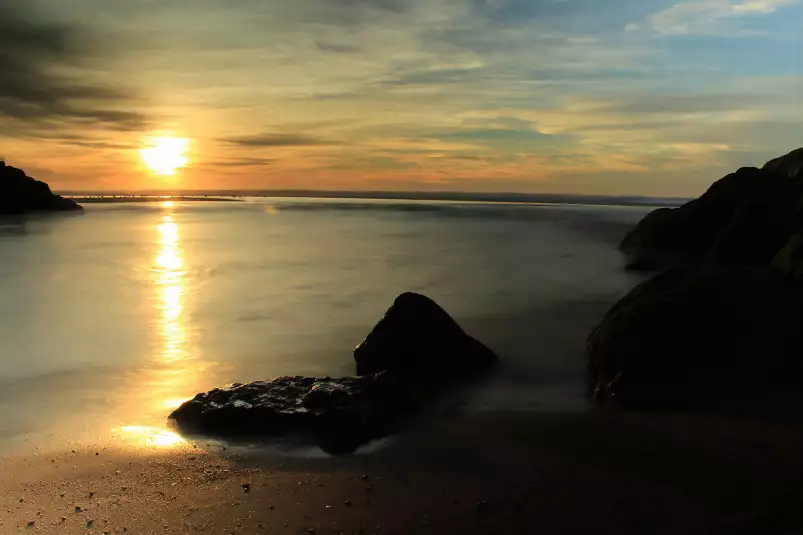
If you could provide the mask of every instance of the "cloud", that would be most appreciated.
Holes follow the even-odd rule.
[[[48,21],[29,7],[31,3],[20,0],[4,0],[0,5],[0,118],[24,121],[29,128],[32,123],[39,123],[44,128],[50,129],[78,124],[97,124],[113,130],[135,130],[143,127],[148,121],[144,115],[125,106],[130,97],[122,91],[108,84],[92,81],[85,69],[87,61],[93,53],[84,30],[67,24]]]
[[[309,146],[332,145],[331,141],[324,140],[309,136],[293,134],[266,133],[253,135],[225,137],[218,140],[224,143],[244,147],[288,147]]]
[[[698,0],[678,3],[665,10],[652,15],[646,23],[631,23],[626,26],[626,30],[631,32],[648,28],[660,34],[667,35],[684,35],[691,34],[716,35],[724,33],[748,35],[756,33],[744,29],[728,31],[724,26],[729,22],[751,15],[764,15],[772,13],[782,7],[799,3],[800,0]]]
[[[212,167],[234,168],[245,167],[258,167],[272,165],[277,161],[271,158],[230,158],[215,161],[205,162],[205,165]]]

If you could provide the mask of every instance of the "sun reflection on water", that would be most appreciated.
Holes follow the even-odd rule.
[[[187,356],[187,347],[186,328],[182,320],[183,300],[185,293],[185,284],[186,270],[181,250],[178,225],[174,220],[172,214],[166,214],[157,226],[159,237],[159,243],[161,247],[155,260],[156,281],[160,314],[159,330],[163,347],[162,356],[164,361],[177,361]]]
[[[187,442],[179,435],[169,430],[145,426],[132,426],[119,427],[119,431],[126,435],[124,438],[128,441],[137,445],[157,447],[174,447]]]
[[[159,426],[160,422],[165,422],[169,412],[195,393],[195,382],[199,375],[200,365],[193,357],[190,350],[189,329],[185,314],[188,280],[188,270],[182,248],[179,224],[175,219],[173,202],[166,202],[161,205],[164,210],[156,226],[156,249],[150,269],[150,281],[153,287],[155,351],[150,362],[143,368],[141,378],[137,380],[138,402],[132,409],[136,411],[128,423],[138,425],[125,425],[115,429],[125,441],[139,446],[172,447],[185,443],[184,439],[172,431]]]

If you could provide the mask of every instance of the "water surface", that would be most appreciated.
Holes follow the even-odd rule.
[[[571,410],[582,406],[583,339],[609,305],[637,281],[621,269],[621,258],[614,247],[625,231],[649,209],[641,207],[317,199],[249,199],[240,203],[170,202],[88,205],[83,215],[2,220],[0,230],[0,451],[109,440],[111,436],[165,446],[177,439],[164,429],[166,415],[181,402],[200,391],[234,381],[246,382],[286,374],[353,374],[352,350],[400,292],[419,291],[435,299],[468,330],[498,352],[504,364],[491,383],[476,393],[467,410]]]

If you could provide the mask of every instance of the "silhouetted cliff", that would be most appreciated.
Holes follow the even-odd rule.
[[[20,214],[35,211],[68,211],[79,210],[83,208],[73,201],[52,193],[48,184],[34,179],[26,175],[23,170],[9,166],[0,160],[0,214]]]

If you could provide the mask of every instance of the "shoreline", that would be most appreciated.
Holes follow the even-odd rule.
[[[80,204],[123,203],[154,202],[170,202],[175,201],[182,202],[186,201],[193,202],[243,202],[238,198],[229,198],[218,196],[211,197],[201,196],[162,196],[130,195],[112,195],[108,196],[68,196],[66,197]]]
[[[298,458],[267,451],[185,444],[169,449],[98,446],[54,453],[0,458],[0,505],[7,511],[0,523],[2,534],[32,529],[42,533],[86,532],[93,533],[483,533],[584,533],[596,529],[659,533],[751,533],[764,526],[764,532],[803,527],[800,511],[803,433],[795,427],[762,422],[668,414],[617,414],[597,410],[566,414],[490,414],[469,420],[452,414],[422,423],[374,453],[339,457]]]

